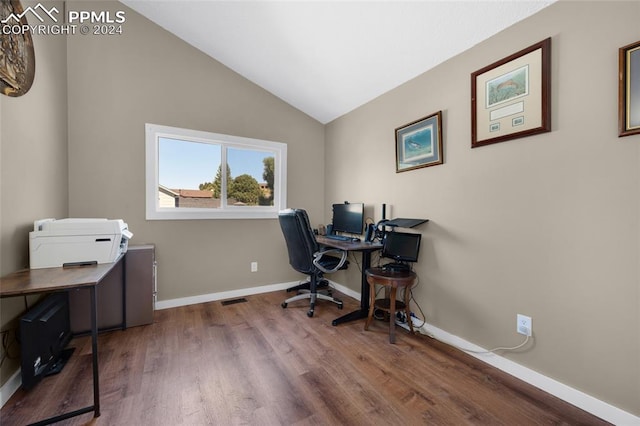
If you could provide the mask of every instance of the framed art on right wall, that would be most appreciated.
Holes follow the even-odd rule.
[[[619,105],[618,109],[619,117],[619,137],[627,136],[635,134],[640,134],[640,41],[619,48]]]
[[[551,131],[551,37],[489,65],[471,74],[472,138],[472,148]]]
[[[395,129],[396,149],[396,173],[407,171],[430,166],[443,164],[442,110],[402,126]]]

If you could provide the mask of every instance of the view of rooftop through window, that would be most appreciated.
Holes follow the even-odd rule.
[[[221,144],[183,140],[164,137],[159,137],[158,162],[159,184],[164,191],[178,195],[181,204],[174,207],[220,208],[220,198],[225,196],[226,204],[249,206],[256,205],[273,206],[273,186],[274,154],[268,151],[245,148],[226,147]],[[226,156],[226,175],[222,174],[222,156]]]
[[[286,143],[145,123],[146,219],[153,220],[226,219],[273,219],[286,205],[287,147]]]

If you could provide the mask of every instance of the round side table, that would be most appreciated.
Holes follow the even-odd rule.
[[[393,271],[377,267],[366,269],[365,274],[370,287],[370,304],[368,316],[364,328],[366,331],[373,320],[374,309],[379,309],[389,313],[389,340],[391,344],[395,343],[395,313],[399,310],[403,310],[406,314],[411,333],[414,333],[409,306],[410,294],[409,290],[415,281],[417,275],[412,271]],[[388,291],[389,297],[382,299],[376,299],[375,284],[384,286]],[[396,298],[398,288],[404,289],[404,301],[397,301]]]

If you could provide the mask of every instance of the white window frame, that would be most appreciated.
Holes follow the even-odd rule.
[[[227,219],[254,219],[277,218],[278,212],[286,208],[286,193],[287,147],[285,143],[214,133],[145,123],[146,141],[145,145],[146,165],[146,220]],[[159,178],[159,138],[167,138],[220,145],[222,150],[221,163],[226,168],[226,147],[268,151],[274,153],[274,195],[273,206],[230,206],[223,202],[220,208],[205,208],[181,207],[174,208],[160,207],[158,198]],[[223,182],[227,174],[222,172]]]

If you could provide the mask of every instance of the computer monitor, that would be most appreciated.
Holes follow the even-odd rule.
[[[415,233],[394,232],[394,231],[386,233],[384,240],[383,247],[381,255],[382,257],[394,259],[395,262],[417,262],[418,258],[421,239],[421,234]]]
[[[364,223],[364,203],[345,203],[343,204],[333,204],[333,218],[332,220],[333,232],[343,232],[353,234],[362,234]]]

